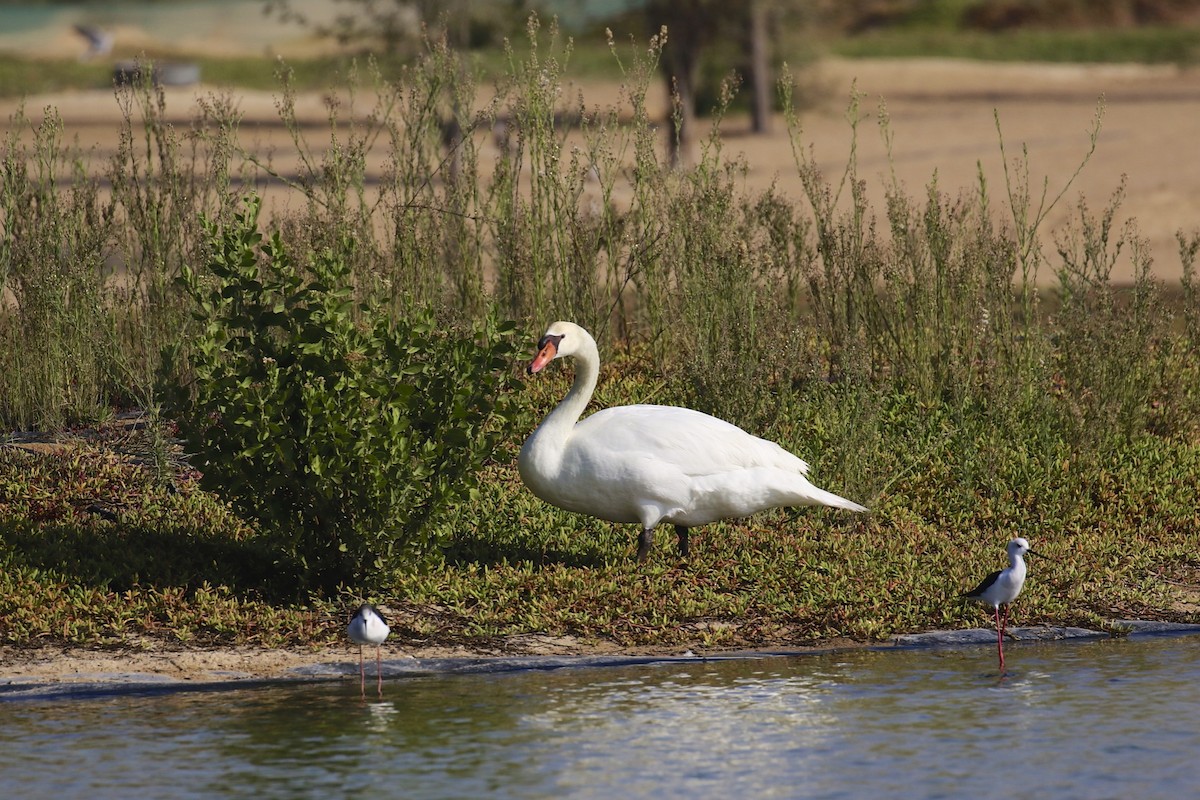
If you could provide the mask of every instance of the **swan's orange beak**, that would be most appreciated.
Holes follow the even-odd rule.
[[[528,366],[528,373],[533,374],[538,372],[554,359],[557,353],[557,340],[550,337],[545,337],[540,343],[540,348],[535,357]]]

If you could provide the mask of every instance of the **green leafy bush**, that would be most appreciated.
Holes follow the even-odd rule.
[[[475,477],[503,434],[515,347],[512,324],[484,324],[466,336],[439,329],[425,311],[395,320],[379,302],[355,302],[348,256],[354,245],[348,238],[301,267],[285,249],[278,233],[265,240],[258,228],[259,201],[252,197],[226,229],[207,221],[212,248],[207,275],[186,268],[179,282],[194,302],[202,330],[194,340],[165,354],[164,395],[208,487],[217,491],[279,539],[287,561],[294,563],[302,582],[327,591],[342,583],[371,584],[389,570],[410,569],[435,550],[437,515],[475,489]]]

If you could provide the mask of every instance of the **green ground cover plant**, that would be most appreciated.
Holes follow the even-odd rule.
[[[891,185],[885,209],[870,208],[853,155],[840,174],[826,175],[807,153],[785,79],[782,84],[804,197],[746,193],[715,132],[689,168],[663,162],[644,103],[659,44],[612,47],[625,76],[625,113],[588,107],[558,91],[572,45],[531,21],[527,46],[509,49],[509,79],[477,110],[475,77],[459,55],[438,42],[393,81],[364,64],[357,76],[367,87],[333,105],[320,150],[294,116],[295,86],[281,75],[280,120],[292,130],[300,168],[288,176],[242,149],[233,99],[213,96],[192,131],[162,125],[162,96],[149,86],[123,88],[125,146],[103,166],[62,140],[52,114],[31,140],[11,138],[3,152],[1,281],[9,299],[0,322],[0,416],[7,431],[113,426],[113,406],[145,408],[144,444],[136,460],[86,439],[50,455],[0,448],[0,642],[127,645],[143,642],[321,644],[341,635],[342,611],[363,595],[393,607],[401,639],[479,642],[532,631],[639,645],[759,646],[895,634],[984,621],[956,597],[1001,560],[1006,539],[1023,534],[1041,554],[1017,607],[1019,621],[1109,627],[1122,616],[1195,621],[1200,593],[1200,526],[1194,500],[1200,479],[1200,331],[1195,263],[1200,234],[1180,233],[1181,282],[1156,282],[1135,225],[1117,225],[1120,190],[1098,210],[1080,198],[1071,229],[1047,243],[1040,224],[1071,187],[1039,187],[1024,153],[1006,153],[1007,186],[941,187],[934,177],[917,197]],[[605,358],[596,403],[679,402],[720,415],[805,456],[819,483],[872,509],[855,519],[815,510],[779,511],[699,529],[687,564],[663,547],[645,568],[633,564],[634,531],[546,507],[521,486],[514,464],[521,441],[567,390],[570,370],[555,368],[521,388],[515,379],[547,321],[574,318],[598,336]],[[265,225],[245,193],[268,184],[295,199]],[[485,166],[479,139],[503,123],[509,143]],[[1133,285],[1115,286],[1111,269],[1122,258],[1135,265]],[[368,151],[382,144],[388,155],[383,175],[368,175]],[[862,136],[852,98],[847,137]],[[1097,141],[1081,140],[1081,169]]]
[[[993,61],[1034,61],[1056,63],[1138,63],[1191,65],[1200,59],[1200,31],[1184,25],[1168,26],[1145,26],[1122,29],[1017,29],[1000,32],[969,31],[931,28],[902,30],[888,29],[856,37],[844,37],[832,43],[830,49],[839,55],[850,58],[892,58],[935,57]]]

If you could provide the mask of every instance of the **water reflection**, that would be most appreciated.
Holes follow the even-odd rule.
[[[1007,679],[999,680],[988,648],[908,652],[870,651],[790,658],[411,678],[388,682],[383,700],[360,700],[356,682],[195,694],[0,704],[0,797],[314,797],[364,795],[442,798],[711,797],[737,793],[749,797],[952,797],[1188,795],[1198,778],[1200,638],[1014,646]]]

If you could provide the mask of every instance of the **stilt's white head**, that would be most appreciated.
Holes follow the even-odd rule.
[[[1024,538],[1019,537],[1011,540],[1007,546],[1007,551],[1011,558],[1021,557],[1025,555],[1038,555],[1036,552],[1032,551],[1029,542]]]

